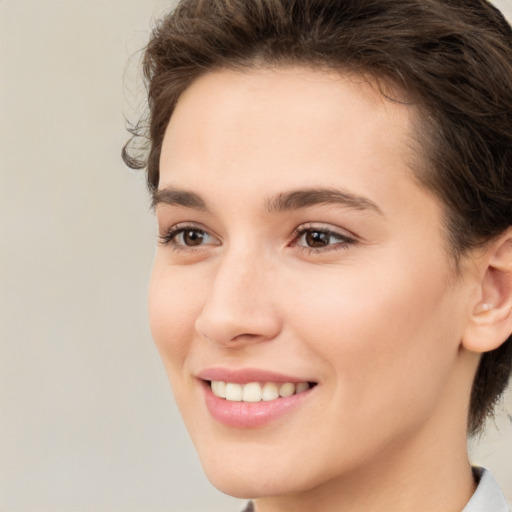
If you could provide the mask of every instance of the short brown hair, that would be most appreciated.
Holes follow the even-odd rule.
[[[420,141],[423,164],[415,173],[419,182],[438,197],[444,206],[448,242],[456,261],[468,250],[491,240],[512,225],[512,31],[500,12],[485,0],[182,0],[175,9],[158,23],[144,53],[144,72],[148,88],[149,112],[146,128],[141,124],[131,129],[133,136],[123,150],[123,159],[132,168],[147,168],[147,183],[151,192],[158,188],[160,151],[166,128],[180,94],[200,75],[217,68],[245,69],[249,67],[297,64],[365,74],[398,86],[408,100],[418,106],[420,121],[416,136]],[[479,431],[507,386],[512,369],[512,336],[499,349],[483,354],[472,388],[468,425],[471,435]],[[137,152],[136,144],[141,138],[147,142],[147,153]]]

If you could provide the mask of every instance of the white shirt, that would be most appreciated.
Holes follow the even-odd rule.
[[[473,467],[473,472],[475,479],[478,483],[477,488],[470,500],[462,512],[512,512],[498,484],[492,475],[487,469],[480,467]]]

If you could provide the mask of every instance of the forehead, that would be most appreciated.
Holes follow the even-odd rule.
[[[219,186],[219,181],[226,185],[249,186],[254,192],[263,186],[276,189],[293,186],[307,187],[324,186],[344,186],[371,195],[394,184],[397,177],[403,179],[412,174],[410,163],[414,160],[411,132],[416,112],[414,107],[387,99],[376,83],[362,76],[298,67],[251,69],[244,71],[220,70],[208,73],[196,80],[180,97],[165,134],[160,161],[160,188],[168,186],[188,186],[207,192]]]
[[[266,143],[267,154],[275,145],[280,145],[283,151],[301,141],[300,147],[293,148],[300,154],[304,141],[317,145],[323,137],[335,140],[364,139],[368,142],[368,150],[372,151],[371,138],[374,143],[386,139],[386,144],[409,146],[412,122],[417,113],[415,108],[390,99],[381,92],[382,84],[361,75],[347,74],[326,70],[301,67],[260,68],[237,71],[223,69],[207,73],[196,80],[181,94],[166,131],[161,158],[162,162],[173,155],[181,156],[189,150],[190,157],[200,144],[202,151],[229,149],[231,140],[245,138],[249,142],[259,136],[259,142]],[[212,140],[212,132],[220,135]],[[224,144],[219,146],[219,138]]]

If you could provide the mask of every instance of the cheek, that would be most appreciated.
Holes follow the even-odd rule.
[[[327,380],[335,383],[339,402],[348,404],[356,410],[362,407],[381,409],[396,402],[409,406],[424,395],[431,393],[426,399],[432,401],[446,380],[457,354],[459,343],[460,324],[457,319],[457,298],[453,288],[447,285],[447,277],[439,271],[434,275],[421,266],[401,265],[395,261],[393,265],[382,265],[378,268],[366,267],[364,272],[356,272],[352,269],[338,269],[330,275],[315,276],[314,287],[306,285],[289,296],[290,311],[302,311],[302,315],[296,316],[295,335],[309,344],[311,350],[324,361],[331,374]],[[302,297],[313,298],[303,302]]]
[[[149,323],[153,339],[162,358],[170,377],[176,371],[180,370],[189,351],[193,337],[195,321],[197,315],[199,299],[197,287],[190,286],[189,282],[185,283],[179,272],[173,271],[156,261],[151,276],[148,294],[148,303]]]

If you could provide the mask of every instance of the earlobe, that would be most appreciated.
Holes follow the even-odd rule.
[[[480,302],[475,308],[474,312],[472,312],[476,315],[480,315],[486,312],[493,310],[495,306],[494,305],[493,303],[485,302]]]
[[[463,347],[471,351],[479,353],[487,352],[498,348],[512,333],[512,229],[510,229],[489,245],[480,261],[482,266],[480,289],[480,298],[473,308],[462,342]]]

